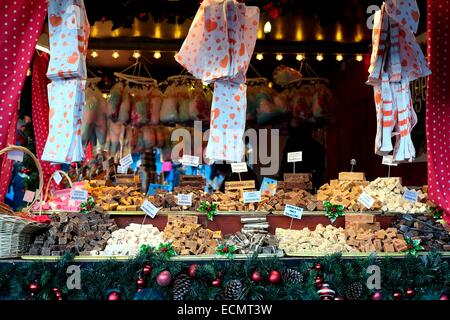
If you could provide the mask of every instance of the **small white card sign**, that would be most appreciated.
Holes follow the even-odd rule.
[[[53,178],[56,184],[59,185],[61,183],[62,179],[62,178],[61,174],[57,171],[56,171],[53,176]]]
[[[104,160],[106,161],[103,161],[103,169],[104,171],[108,170],[109,165],[109,161],[108,160]]]
[[[181,161],[183,165],[191,166],[193,167],[197,167],[199,166],[199,162],[200,160],[198,156],[184,155],[183,156],[182,161]]]
[[[302,151],[297,151],[299,152],[292,152],[288,153],[288,157],[287,161],[290,163],[295,162],[301,162],[302,160]]]
[[[128,167],[132,165],[133,164],[133,160],[131,154],[128,154],[128,155],[124,157],[121,159],[120,160],[120,165],[123,167]]]
[[[375,203],[375,199],[365,192],[362,192],[358,199],[358,202],[365,206],[368,209],[370,209],[373,205]]]
[[[403,197],[406,201],[413,202],[417,202],[418,200],[418,193],[416,191],[408,189],[405,189],[404,192]]]
[[[35,196],[35,192],[27,190],[26,190],[24,194],[23,201],[27,202],[28,203],[32,202],[33,201]]]
[[[11,150],[13,151],[9,151],[8,154],[7,158],[14,161],[23,162],[23,159],[24,155],[22,151],[16,150]]]
[[[178,194],[177,198],[178,204],[178,205],[183,206],[192,206],[192,194]]]
[[[88,195],[88,191],[86,190],[76,189],[72,189],[70,193],[70,197],[72,201],[73,200],[87,201]]]
[[[398,163],[395,163],[392,155],[387,155],[389,156],[383,156],[382,163],[383,165],[392,166],[398,166]]]
[[[285,204],[284,215],[285,215],[289,217],[297,219],[301,219],[302,217],[303,212],[303,208],[287,204],[286,206]]]
[[[125,167],[120,165],[118,166],[117,167],[117,173],[120,174],[127,174],[128,170],[128,168],[126,165]]]
[[[147,200],[145,200],[143,204],[140,208],[149,216],[153,219],[155,217],[159,210],[159,208],[155,207],[152,203]]]
[[[247,192],[243,192],[243,195],[244,203],[251,203],[260,202],[261,200],[261,192],[259,191],[249,191]]]
[[[247,163],[245,162],[241,162],[237,163],[231,163],[232,172],[235,173],[239,173],[248,172]]]

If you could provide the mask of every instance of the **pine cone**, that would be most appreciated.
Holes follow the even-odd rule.
[[[283,281],[290,283],[302,283],[304,279],[303,274],[296,270],[292,269],[286,269],[283,274]]]
[[[361,283],[357,282],[350,284],[348,288],[347,287],[346,295],[347,299],[352,300],[359,300],[361,297],[363,293],[363,286]]]
[[[175,279],[174,283],[173,294],[174,300],[183,300],[186,295],[189,291],[191,286],[191,281],[189,277],[185,274],[181,274]]]
[[[226,286],[223,293],[223,298],[226,300],[239,300],[242,294],[243,290],[243,286],[240,280],[231,280]]]

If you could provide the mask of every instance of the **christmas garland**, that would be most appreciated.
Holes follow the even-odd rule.
[[[279,259],[258,259],[256,256],[245,261],[238,261],[230,259],[223,261],[210,261],[200,265],[168,260],[164,255],[151,252],[127,261],[107,261],[80,265],[80,289],[68,289],[65,283],[70,283],[68,267],[76,264],[72,261],[73,256],[64,256],[59,262],[7,263],[0,264],[0,299],[70,300],[81,299],[97,300],[160,299],[168,300],[255,299],[278,300],[340,300],[344,299],[357,300],[423,300],[448,299],[448,291],[450,287],[450,270],[447,262],[441,259],[441,255],[432,252],[419,257],[408,256],[402,259],[379,259],[374,256],[363,259],[343,259],[338,254],[324,257],[315,262],[308,260],[291,261],[288,266]],[[375,269],[379,270],[381,290],[368,289],[367,285]]]

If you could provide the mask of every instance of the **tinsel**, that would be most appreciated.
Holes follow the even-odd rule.
[[[368,276],[367,268],[372,265],[379,265],[383,299],[392,300],[394,292],[406,292],[407,288],[415,288],[415,294],[412,300],[422,300],[439,299],[440,295],[450,289],[450,270],[447,262],[437,253],[430,253],[416,257],[409,255],[402,259],[369,257],[357,259],[344,259],[338,254],[324,257],[316,260],[299,260],[286,262],[276,258],[259,258],[255,256],[244,261],[229,259],[222,261],[209,261],[198,265],[196,269],[196,277],[191,280],[190,291],[185,295],[185,300],[201,300],[222,299],[224,287],[215,287],[211,285],[212,280],[219,278],[225,285],[234,280],[240,281],[244,295],[242,299],[254,300],[258,299],[273,300],[320,300],[314,281],[319,272],[310,267],[318,262],[322,265],[320,275],[337,296],[344,296],[350,285],[356,282],[364,284],[360,300],[369,300],[373,291],[366,288]],[[56,300],[53,288],[59,288],[65,300],[99,300],[106,299],[108,292],[113,289],[120,291],[122,300],[143,299],[158,299],[168,300],[173,299],[173,286],[161,287],[156,283],[156,276],[165,269],[175,277],[186,273],[190,262],[184,262],[169,260],[161,255],[151,253],[141,255],[131,260],[123,261],[113,260],[80,264],[81,270],[81,289],[69,290],[66,285],[68,275],[66,271],[68,266],[74,264],[73,256],[63,256],[59,262],[48,262],[0,263],[0,299],[25,299],[30,296],[29,288],[30,282],[37,282],[40,289],[32,299],[38,300]],[[283,275],[288,268],[301,272],[305,280],[301,283],[285,281],[273,286],[268,282],[267,275],[272,270],[279,270]],[[154,271],[146,277],[145,286],[141,292],[136,292],[136,280],[143,266],[151,264]],[[251,276],[256,269],[264,280],[257,283],[251,280]]]

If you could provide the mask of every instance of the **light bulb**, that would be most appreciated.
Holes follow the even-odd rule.
[[[265,34],[267,34],[271,32],[271,25],[270,21],[267,21],[264,25],[263,29]]]
[[[364,57],[363,59],[363,55],[359,54],[357,55],[356,56],[356,60],[359,62],[363,61]]]
[[[105,100],[106,99],[108,98],[108,94],[107,93],[103,93],[102,96]]]
[[[341,62],[344,58],[342,54],[337,54],[336,56],[336,60],[340,62],[340,60]]]
[[[115,59],[119,58],[120,55],[118,51],[114,51],[112,55],[113,58]]]
[[[136,49],[133,53],[132,57],[135,59],[139,59],[141,57],[141,53],[138,51]]]
[[[263,58],[264,58],[262,53],[258,53],[256,56],[256,59],[259,60],[263,60]]]
[[[273,83],[271,82],[269,82],[268,85],[269,88],[272,88],[273,87]]]
[[[323,54],[317,54],[316,58],[317,62],[318,60],[319,62],[324,60],[324,58]]]
[[[299,61],[303,61],[305,59],[305,55],[303,54],[297,54],[296,56],[296,60]]]
[[[277,54],[275,58],[277,59],[275,60],[281,61],[283,59],[283,55],[281,54]]]
[[[99,57],[97,56],[99,55],[97,51],[93,50],[95,51],[92,51],[90,55],[91,55],[92,59],[93,58]]]
[[[153,55],[154,58],[156,59],[160,59],[161,58],[161,54],[160,51],[155,51]]]

